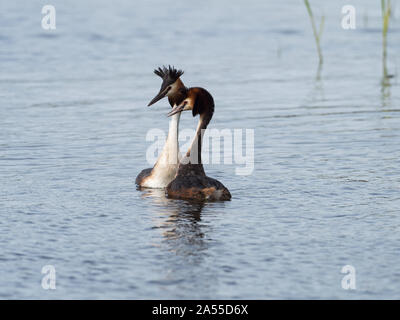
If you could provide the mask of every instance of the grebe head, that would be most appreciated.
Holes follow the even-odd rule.
[[[198,115],[202,116],[206,114],[211,117],[214,111],[214,102],[212,97],[209,92],[202,88],[192,88],[188,90],[187,96],[180,104],[175,106],[168,114],[169,117],[175,114],[183,111],[192,110],[193,117],[194,116]]]
[[[153,71],[155,74],[161,77],[163,81],[159,92],[150,102],[147,106],[150,106],[161,99],[167,96],[172,97],[176,96],[179,92],[179,90],[184,86],[179,77],[184,73],[182,70],[178,70],[173,67],[169,66],[167,69],[164,65],[163,68],[159,68]]]

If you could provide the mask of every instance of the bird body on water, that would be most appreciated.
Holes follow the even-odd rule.
[[[213,115],[215,107],[213,97],[206,89],[198,87],[186,88],[180,79],[184,71],[164,67],[153,71],[163,79],[160,91],[149,104],[149,106],[166,96],[167,96],[172,109],[168,115],[172,117],[170,124],[168,136],[165,146],[159,158],[153,168],[143,170],[136,178],[136,184],[141,187],[154,188],[166,188],[166,195],[171,198],[201,201],[207,200],[212,201],[218,200],[222,201],[231,199],[231,195],[229,191],[222,183],[215,179],[206,176],[201,159],[202,138],[207,127]],[[195,136],[185,156],[181,158],[179,152],[178,135],[180,115],[182,111],[191,110],[193,116],[199,115],[199,121],[197,127]]]

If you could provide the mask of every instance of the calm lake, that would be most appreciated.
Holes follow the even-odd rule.
[[[318,57],[309,18],[303,1],[126,1],[50,1],[56,10],[56,30],[44,30],[41,25],[43,1],[20,1],[2,0],[0,4],[0,298],[7,299],[400,299],[400,95],[398,74],[400,58],[400,2],[394,1],[388,37],[388,72],[393,75],[388,86],[382,86],[382,25],[380,1],[351,1],[356,9],[356,30],[344,30],[341,25],[342,9],[349,1],[310,1],[319,25],[321,15],[326,17],[321,42],[325,62],[318,72]],[[151,166],[146,160],[146,152],[153,142],[145,139],[150,129],[167,131],[169,106],[166,98],[148,109],[147,104],[159,91],[161,80],[152,71],[163,64],[170,64],[186,71],[181,80],[188,86],[205,87],[214,97],[216,108],[209,129],[254,129],[254,170],[249,175],[236,175],[239,163],[205,165],[206,173],[222,182],[232,193],[232,201],[201,204],[167,199],[161,190],[138,191],[133,181],[140,171]],[[47,265],[55,266],[56,290],[42,289],[42,268]],[[342,268],[347,265],[355,268],[356,290],[342,289]],[[194,130],[198,119],[187,112],[182,114],[180,128]]]

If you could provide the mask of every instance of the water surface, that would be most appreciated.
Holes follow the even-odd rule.
[[[194,299],[399,298],[400,266],[399,228],[400,224],[400,91],[397,77],[391,79],[391,86],[382,90],[380,1],[353,1],[358,13],[357,30],[343,30],[340,25],[342,1],[320,3],[313,5],[316,15],[326,15],[326,25],[322,40],[325,62],[319,77],[317,73],[317,55],[307,14],[302,1],[205,1],[200,2],[182,1],[51,1],[57,11],[57,30],[41,30],[41,1],[7,1],[0,5],[0,298],[37,299],[59,298],[86,299]],[[173,64],[186,71],[182,79],[187,86],[205,86],[214,96],[217,109],[209,128],[255,129],[255,162],[253,175],[241,176],[235,174],[236,165],[206,165],[206,173],[227,185],[233,197],[231,202],[198,204],[166,199],[161,191],[137,191],[134,182],[136,175],[146,166],[147,132],[153,128],[168,129],[167,100],[147,109],[147,104],[158,91],[161,82],[151,71],[162,64]],[[394,19],[389,33],[388,68],[391,73],[397,73],[400,48],[398,20]],[[57,290],[44,290],[41,286],[43,265],[55,265],[57,278]],[[356,290],[343,291],[341,269],[345,264],[356,267]],[[194,128],[196,123],[190,114],[183,114],[181,128]]]

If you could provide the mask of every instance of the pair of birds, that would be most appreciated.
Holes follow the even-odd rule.
[[[214,201],[222,201],[231,199],[231,195],[229,191],[222,183],[215,179],[206,176],[201,160],[201,151],[203,134],[209,123],[214,113],[214,103],[213,98],[207,90],[198,87],[186,88],[180,78],[183,74],[183,70],[178,70],[170,66],[167,68],[165,67],[154,70],[155,74],[162,78],[162,83],[160,91],[150,102],[148,107],[167,96],[172,109],[167,115],[171,117],[168,136],[162,152],[153,168],[144,169],[136,178],[136,183],[139,187],[150,188],[165,188],[167,196],[171,198],[201,201],[207,200]],[[178,136],[179,124],[181,112],[191,110],[193,116],[199,115],[199,121],[197,126],[196,133],[186,154],[182,158],[179,152]]]

